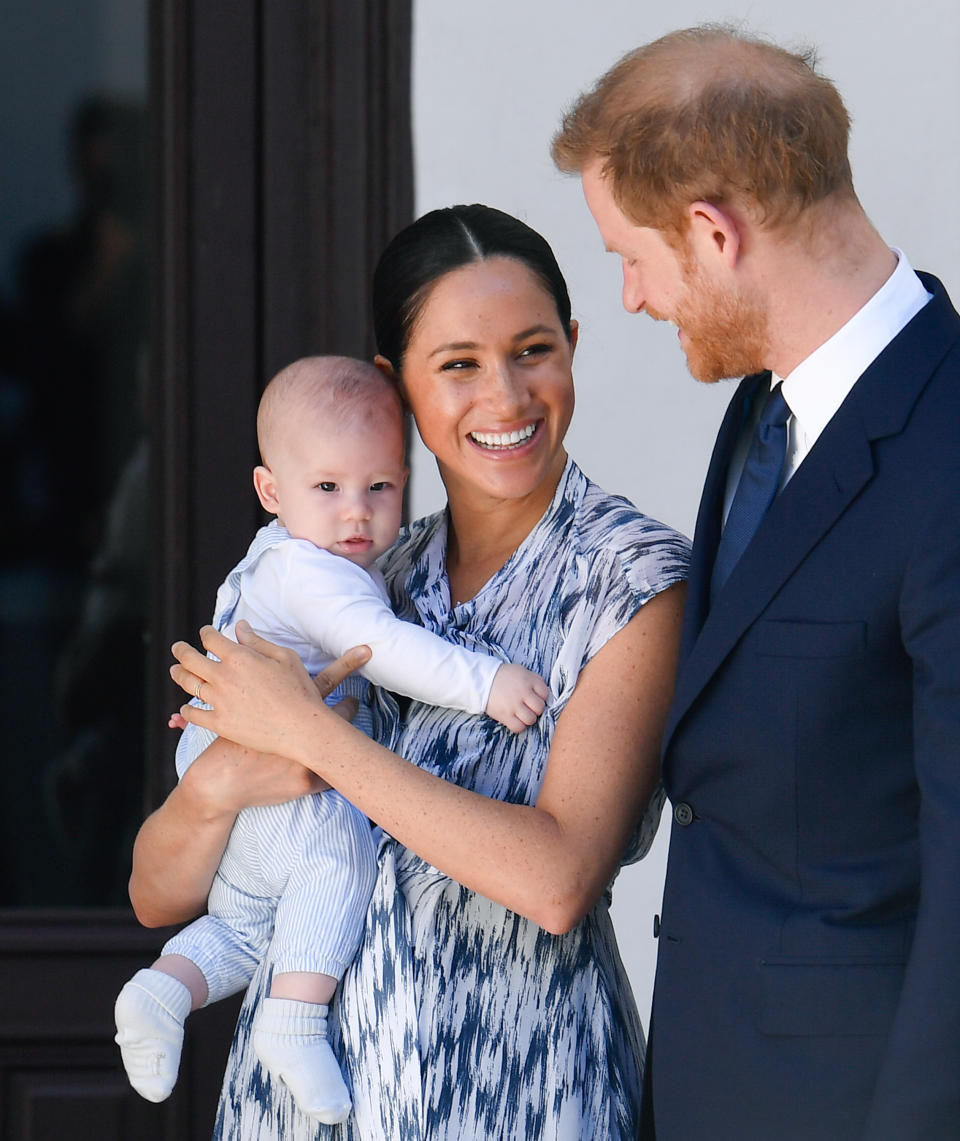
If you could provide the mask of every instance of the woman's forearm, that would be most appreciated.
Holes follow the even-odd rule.
[[[166,801],[142,826],[135,845],[129,897],[140,922],[151,927],[184,922],[204,910],[212,882],[238,812],[243,808],[285,802],[328,787],[314,773],[286,758],[254,752],[220,737],[198,756]]]
[[[672,588],[648,602],[629,624],[607,643],[581,673],[575,691],[557,722],[542,786],[535,805],[518,805],[492,799],[433,776],[315,709],[312,718],[299,713],[287,723],[289,745],[300,762],[315,770],[400,842],[457,881],[556,933],[569,929],[589,911],[614,876],[629,839],[647,807],[657,781],[661,735],[671,695],[683,591]]]
[[[199,793],[188,770],[182,783],[173,790],[165,803],[144,821],[136,840],[133,853],[133,867],[129,885],[130,900],[138,920],[147,927],[158,927],[185,922],[205,910],[207,896],[235,818],[231,812],[212,812],[208,802]]]
[[[636,775],[631,788],[620,786],[618,806],[610,800],[605,815],[590,811],[598,802],[585,789],[579,808],[564,797],[541,797],[536,806],[503,802],[450,783],[421,769],[349,728],[325,724],[323,745],[300,754],[300,761],[322,770],[331,784],[401,843],[458,882],[557,934],[570,929],[590,910],[615,873],[635,821],[641,817],[656,781],[656,752],[635,756],[630,765]]]

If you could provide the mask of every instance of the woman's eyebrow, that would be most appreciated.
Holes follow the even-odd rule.
[[[428,354],[428,359],[440,353],[452,351],[473,351],[480,347],[477,342],[462,341],[445,343],[438,346]],[[526,329],[518,332],[511,338],[515,343],[537,334],[553,334],[557,331],[549,324],[536,324]]]
[[[514,340],[519,341],[531,336],[544,333],[551,334],[556,334],[556,329],[548,324],[536,324],[527,329],[520,332],[515,335]]]
[[[428,359],[442,352],[455,351],[467,351],[479,348],[476,342],[465,342],[452,342],[443,344],[431,351],[428,355]]]

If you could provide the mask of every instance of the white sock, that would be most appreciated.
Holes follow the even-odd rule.
[[[253,1036],[254,1049],[263,1066],[286,1084],[300,1109],[308,1116],[327,1124],[335,1124],[346,1119],[351,1109],[351,1101],[335,1057],[327,1040],[327,1006],[290,999],[278,999],[266,997],[262,1002],[257,1015]]]
[[[152,1102],[160,1102],[170,1095],[177,1079],[184,1032],[184,1022],[191,1009],[192,999],[189,989],[177,979],[159,970],[142,969],[122,988],[115,1005],[115,1019],[118,1031],[115,1040],[120,1047],[122,1060],[131,1085],[141,1096]]]

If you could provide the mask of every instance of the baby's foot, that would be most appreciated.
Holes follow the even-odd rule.
[[[298,1106],[306,1115],[326,1124],[334,1124],[344,1121],[350,1113],[351,1101],[337,1062],[327,1040],[327,1006],[290,999],[276,999],[267,997],[263,1001],[257,1016],[253,1037],[254,1049],[263,1066],[287,1085]]]
[[[163,972],[151,969],[141,969],[122,989],[115,1005],[115,1019],[118,1031],[115,1040],[120,1047],[122,1060],[131,1086],[144,1098],[155,1103],[164,1100],[171,1094],[177,1078],[184,1032],[184,1022],[191,1009],[192,1001],[189,989],[178,980]]]

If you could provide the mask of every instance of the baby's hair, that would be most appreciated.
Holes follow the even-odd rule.
[[[257,413],[257,436],[262,462],[269,467],[271,447],[289,424],[307,416],[319,415],[335,426],[357,421],[394,420],[400,431],[403,414],[402,403],[395,384],[371,363],[348,357],[331,355],[306,357],[293,362],[274,376],[263,392]]]

